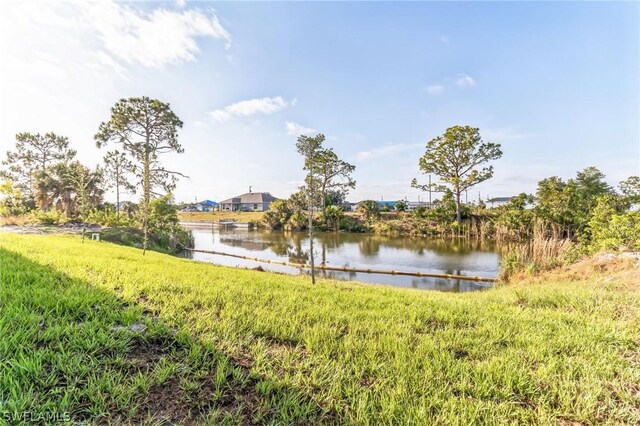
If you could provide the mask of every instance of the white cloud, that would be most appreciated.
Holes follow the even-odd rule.
[[[235,116],[239,117],[260,114],[268,115],[283,109],[291,104],[278,95],[278,97],[266,98],[259,98],[242,101],[229,105],[222,109],[219,109],[209,112],[213,119],[219,122],[226,122]]]
[[[433,84],[435,85],[430,85],[426,87],[427,94],[428,93],[432,95],[439,95],[445,92],[445,87],[441,84]]]
[[[288,134],[296,137],[305,134],[312,134],[318,131],[315,129],[306,127],[298,123],[292,122],[285,122],[285,127]]]
[[[231,44],[231,36],[221,24],[214,10],[204,12],[197,10],[173,11],[160,8],[147,12],[111,1],[104,2],[80,2],[76,4],[84,25],[91,27],[104,48],[115,57],[128,63],[139,63],[148,67],[157,67],[168,63],[177,64],[195,59],[195,54],[199,52],[196,38],[207,37],[224,40],[228,49]]]
[[[465,74],[457,79],[456,81],[456,85],[460,87],[472,87],[476,85],[476,81],[470,76]]]
[[[55,77],[61,69],[69,76],[79,69],[81,73],[87,71],[94,75],[114,72],[121,77],[126,77],[125,65],[142,65],[146,67],[159,67],[166,64],[177,64],[194,60],[199,51],[197,39],[206,37],[224,40],[228,49],[231,42],[231,35],[221,24],[214,10],[194,10],[174,11],[161,8],[146,11],[118,3],[112,0],[98,1],[72,1],[3,2],[1,19],[3,60],[10,67],[32,69],[29,74],[55,72],[49,77]],[[34,55],[46,63],[44,69],[36,70],[32,62]]]
[[[417,149],[419,147],[425,146],[423,144],[390,144],[364,151],[356,152],[356,159],[360,161],[365,161],[381,157],[388,156]]]

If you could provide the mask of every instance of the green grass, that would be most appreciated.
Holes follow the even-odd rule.
[[[0,412],[69,412],[73,419],[139,423],[143,419],[174,423],[341,424],[550,424],[577,422],[587,424],[640,424],[640,296],[620,283],[600,275],[581,283],[557,282],[499,289],[470,294],[448,294],[325,281],[313,286],[304,278],[207,265],[150,252],[144,258],[139,250],[64,236],[0,235],[0,336]],[[127,325],[145,323],[145,332],[129,331]]]

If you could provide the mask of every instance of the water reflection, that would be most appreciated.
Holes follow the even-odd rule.
[[[397,238],[368,234],[318,233],[314,239],[315,254],[314,258],[315,264],[325,264],[330,266],[385,270],[394,270],[494,277],[499,273],[499,255],[492,242],[460,239]],[[306,233],[226,230],[213,230],[209,228],[193,228],[195,245],[198,249],[213,250],[266,259],[302,264],[309,263],[308,238]],[[446,291],[470,291],[486,288],[487,284],[438,278],[418,277],[333,271],[321,271],[318,276],[344,280],[354,280],[405,287]],[[232,266],[253,267],[260,265],[265,269],[289,273],[301,273],[299,268],[259,263],[236,258],[194,252],[193,259]]]

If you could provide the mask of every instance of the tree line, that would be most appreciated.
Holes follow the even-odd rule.
[[[152,221],[152,199],[162,199],[175,188],[177,178],[185,176],[179,172],[167,169],[162,164],[163,155],[171,152],[182,153],[183,149],[178,140],[178,130],[184,125],[167,103],[145,97],[120,99],[112,108],[109,118],[100,124],[94,138],[97,147],[109,149],[104,156],[102,164],[94,168],[87,167],[74,159],[77,152],[69,146],[68,138],[51,132],[44,134],[26,132],[17,134],[14,150],[7,152],[0,175],[5,180],[1,190],[7,195],[0,207],[5,214],[19,214],[34,210],[46,213],[53,211],[63,213],[82,222],[83,227],[93,210],[102,205],[104,192],[113,188],[116,193],[115,215],[117,224],[120,218],[120,194],[124,191],[131,193],[141,192],[141,196],[136,215],[144,234],[143,251],[148,249],[150,225]]]

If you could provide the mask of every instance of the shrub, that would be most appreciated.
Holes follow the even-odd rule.
[[[53,225],[57,225],[67,223],[69,220],[65,212],[62,212],[54,209],[47,212],[40,210],[34,210],[28,213],[25,217],[25,222],[30,224]]]
[[[327,207],[326,206],[325,217],[322,217],[322,221],[328,228],[328,230],[335,231],[339,231],[341,219],[344,217],[344,212],[342,208],[335,205],[331,205]]]
[[[307,225],[308,219],[306,215],[300,211],[297,211],[290,216],[284,227],[285,230],[290,231],[300,231],[306,229]]]
[[[33,200],[26,199],[21,190],[17,188],[11,181],[4,181],[0,186],[0,192],[6,195],[0,202],[0,216],[4,217],[19,216],[29,212],[34,206]]]
[[[531,237],[533,232],[533,226],[535,217],[533,211],[526,208],[533,203],[533,197],[523,193],[514,198],[505,206],[498,207],[499,214],[496,221],[496,238],[500,240],[523,240]]]
[[[640,212],[637,211],[620,213],[614,213],[610,208],[601,208],[597,207],[596,211],[589,224],[591,231],[591,241],[589,245],[589,251],[594,252],[605,250],[640,250]]]
[[[380,218],[380,207],[377,201],[371,200],[365,200],[358,204],[357,211],[363,215],[364,219],[368,224],[372,224],[372,223]]]
[[[101,209],[93,209],[89,214],[87,218],[87,223],[93,223],[108,227],[134,227],[139,226],[137,219],[124,214],[122,212],[118,215],[113,207],[108,206],[108,207]]]

